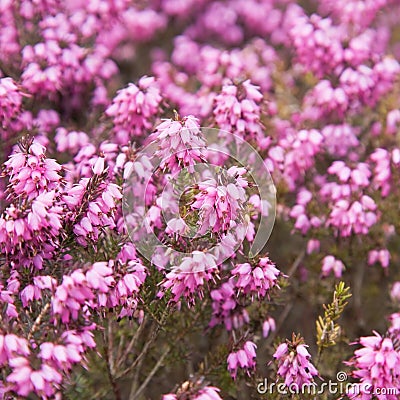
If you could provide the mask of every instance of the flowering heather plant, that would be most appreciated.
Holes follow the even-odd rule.
[[[335,380],[352,384],[352,391],[336,394],[341,398],[392,400],[400,397],[400,280],[399,263],[400,141],[400,51],[398,19],[400,4],[395,0],[148,0],[0,1],[0,399],[231,400],[260,399],[260,383],[269,382],[268,398],[281,399],[278,385],[318,387]],[[285,393],[287,398],[315,399],[313,393]],[[326,385],[317,398],[333,398]]]

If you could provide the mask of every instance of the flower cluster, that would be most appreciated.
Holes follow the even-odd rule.
[[[195,197],[194,201],[191,205],[192,210],[198,210],[199,214],[199,219],[198,223],[200,227],[198,231],[198,235],[203,235],[210,229],[214,234],[227,232],[233,225],[237,219],[241,217],[240,212],[243,208],[246,200],[246,193],[244,189],[248,186],[248,182],[244,176],[247,172],[245,168],[232,167],[215,178],[212,177],[198,184],[199,193]]]
[[[399,388],[399,361],[400,353],[390,337],[383,337],[376,332],[374,336],[361,337],[359,343],[363,347],[355,351],[353,360],[349,363],[354,367],[353,376],[359,379],[362,384],[369,384],[371,389],[382,388]],[[397,398],[397,394],[388,394],[386,397],[387,400],[393,400]],[[361,393],[359,398],[362,398],[363,393]]]
[[[183,388],[179,390],[178,394],[167,394],[162,396],[162,400],[178,400],[188,398],[184,396],[190,396],[191,399],[196,400],[222,400],[219,394],[220,390],[218,388],[211,386],[206,386],[200,389],[190,388]]]
[[[243,293],[245,295],[256,295],[262,298],[275,286],[277,285],[277,280],[281,273],[275,266],[275,264],[267,257],[261,257],[256,265],[253,265],[249,263],[239,264],[231,271],[233,277],[236,278],[235,287],[239,293]]]
[[[294,341],[289,343],[281,343],[277,348],[273,356],[276,360],[278,367],[277,373],[279,377],[283,379],[284,383],[288,387],[294,383],[300,389],[303,385],[312,384],[314,381],[314,377],[319,375],[317,370],[311,362],[311,356],[307,349],[307,346],[300,342],[298,343]]]
[[[205,142],[202,135],[198,121],[194,116],[188,116],[179,121],[166,120],[158,125],[154,134],[154,138],[159,147],[155,155],[161,159],[159,167],[163,169],[167,169],[173,173],[175,173],[186,167],[190,172],[194,172],[194,165],[203,159],[204,155]]]
[[[217,269],[215,258],[210,254],[204,253],[200,251],[193,251],[189,257],[184,257],[181,263],[177,266],[173,266],[170,272],[166,274],[165,281],[162,285],[164,289],[170,289],[173,296],[172,300],[175,302],[179,301],[182,295],[188,300],[189,304],[194,301],[194,296],[199,295],[201,299],[204,296],[202,291],[205,284],[209,281],[213,279],[213,275]]]
[[[160,105],[162,98],[158,87],[153,77],[142,77],[139,81],[137,86],[131,83],[128,87],[119,91],[111,104],[106,111],[106,115],[113,118],[114,129],[116,136],[116,140],[121,143],[126,143],[134,137],[139,137],[145,135],[148,130],[152,128],[155,119],[160,110]]]
[[[249,371],[254,368],[255,368],[256,364],[255,357],[256,359],[256,350],[257,346],[252,341],[247,341],[240,350],[230,353],[227,359],[228,369],[234,379],[236,378],[237,372],[239,368],[246,370],[244,371]]]

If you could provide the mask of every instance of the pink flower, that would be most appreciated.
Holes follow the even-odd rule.
[[[232,276],[236,278],[235,285],[239,293],[243,291],[243,294],[252,296],[256,295],[261,298],[265,297],[271,288],[277,285],[277,280],[281,273],[275,266],[273,262],[268,257],[264,257],[259,259],[258,263],[253,265],[249,263],[239,264],[231,271]]]
[[[82,178],[78,185],[74,187],[63,195],[63,198],[66,203],[73,207],[74,211],[71,217],[74,223],[73,231],[77,235],[77,239],[80,244],[84,246],[88,244],[88,242],[97,240],[102,230],[106,225],[110,230],[116,227],[114,216],[117,208],[117,203],[122,197],[121,188],[115,184],[107,181],[96,181],[95,185],[92,180],[98,178]],[[89,200],[84,196],[87,188],[91,188],[93,193]],[[81,213],[76,216],[75,211]]]
[[[314,14],[309,17],[303,15],[295,20],[294,26],[290,29],[289,34],[294,46],[298,60],[306,69],[311,71],[321,78],[326,74],[333,72],[343,61],[344,53],[341,41],[345,38],[346,32],[342,26],[333,24],[330,18],[323,19],[318,15]]]
[[[222,399],[219,394],[220,390],[218,388],[211,386],[206,386],[206,387],[202,389],[197,393],[193,399],[194,400],[222,400]]]
[[[31,379],[32,373],[32,369],[29,362],[26,358],[22,357],[16,357],[11,360],[9,365],[14,370],[11,374],[7,376],[7,381],[15,385],[15,390],[19,395],[23,396],[27,396],[33,389],[33,385]]]
[[[281,343],[277,348],[273,356],[276,360],[278,364],[278,369],[277,373],[279,377],[283,378],[285,386],[289,386],[294,384],[300,387],[305,384],[312,384],[315,376],[318,376],[318,372],[314,366],[310,361],[311,357],[307,349],[308,346],[303,344],[299,344],[292,342],[294,343]]]
[[[213,275],[217,268],[215,258],[210,254],[199,251],[193,251],[190,257],[184,257],[180,265],[174,266],[172,267],[171,272],[167,273],[162,285],[163,289],[171,289],[173,302],[178,302],[183,294],[189,304],[194,303],[196,294],[202,299],[203,294],[202,290],[207,281],[213,280]]]
[[[114,126],[114,130],[118,142],[124,144],[128,143],[130,139],[134,136],[138,137],[142,135],[146,136],[146,131],[151,130],[156,117],[160,111],[161,100],[162,100],[158,86],[154,78],[150,77],[144,76],[139,81],[137,86],[131,82],[126,88],[119,90],[112,103],[106,110],[106,114],[113,118]]]
[[[247,181],[243,176],[247,171],[243,168],[239,170],[232,167],[224,173],[224,170],[218,178],[218,182],[215,178],[210,178],[198,184],[199,193],[195,196],[195,200],[191,205],[192,210],[199,210],[199,219],[198,223],[200,227],[196,235],[205,235],[209,230],[216,234],[227,233],[232,226],[232,223],[237,221],[240,217],[246,200],[246,194],[245,189],[248,185]]]
[[[320,248],[320,241],[316,239],[310,239],[307,243],[307,254],[311,254],[315,252],[319,252]]]
[[[93,264],[85,274],[80,269],[76,269],[70,276],[64,274],[62,284],[57,287],[52,303],[52,307],[54,315],[59,315],[63,323],[68,323],[70,319],[77,320],[81,312],[83,307],[89,305],[95,308],[100,305],[92,302],[96,297],[97,294],[101,295],[109,292],[114,283],[114,279],[112,276],[112,268],[105,262],[98,262]]]
[[[256,350],[257,346],[251,341],[247,341],[240,350],[230,353],[227,359],[228,367],[229,372],[230,372],[233,379],[236,379],[238,369],[240,368],[245,370],[249,376],[250,374],[250,370],[254,369],[256,365],[256,360],[255,362],[256,354]]]
[[[205,142],[197,118],[190,115],[179,120],[174,121],[170,119],[165,120],[157,126],[151,138],[158,144],[158,149],[155,154],[161,161],[159,166],[163,169],[167,169],[173,173],[179,172],[183,168],[187,167],[189,172],[193,172],[196,163],[204,159]]]
[[[255,139],[261,144],[264,138],[262,125],[260,121],[260,116],[261,112],[260,105],[263,96],[259,90],[259,87],[253,85],[249,80],[238,85],[232,84],[225,84],[222,88],[221,93],[215,97],[215,101],[214,114],[216,122],[221,129],[227,132],[234,133],[249,139]],[[228,134],[226,139],[231,140]]]
[[[397,301],[400,302],[400,281],[396,281],[393,285],[390,292],[390,295],[393,301]]]
[[[266,338],[268,337],[270,332],[274,332],[276,328],[275,320],[271,317],[268,317],[263,323],[262,327],[263,337]]]
[[[322,262],[322,276],[325,277],[329,275],[333,272],[335,277],[337,278],[341,278],[342,274],[345,269],[343,262],[337,259],[333,256],[329,255],[325,257],[324,258]]]
[[[355,378],[359,379],[362,384],[367,384],[371,385],[371,394],[377,388],[400,388],[400,354],[395,348],[391,338],[387,337],[383,337],[374,331],[375,336],[361,337],[359,342],[362,347],[354,352],[354,357],[348,364],[354,368],[352,374]],[[386,400],[395,400],[399,396],[387,394]],[[363,398],[363,392],[361,395],[353,398]]]
[[[24,126],[20,121],[20,115],[22,111],[22,101],[23,95],[15,82],[10,77],[0,78],[0,137],[4,140],[9,138],[13,131],[17,131]]]
[[[230,331],[233,329],[238,329],[250,322],[250,319],[248,313],[245,308],[241,307],[237,301],[237,297],[234,288],[234,280],[232,279],[224,283],[217,289],[211,291],[212,307],[212,318],[209,324],[210,327],[213,327],[220,323],[224,323],[226,330]]]
[[[24,356],[28,356],[30,353],[29,345],[27,340],[14,334],[5,334],[7,335],[0,334],[0,366],[6,365],[9,361],[18,355]]]
[[[192,400],[223,400],[219,395],[219,389],[215,387],[211,386],[205,386],[201,388],[192,389],[190,385],[188,391],[191,393],[187,393],[179,389],[179,395],[173,394],[169,394],[163,395],[162,400],[177,400],[185,398],[189,398]]]
[[[368,263],[369,265],[373,265],[374,263],[379,262],[383,268],[387,268],[389,266],[390,258],[390,252],[386,249],[383,249],[379,250],[371,250],[368,254]]]
[[[398,129],[398,125],[400,121],[400,111],[399,109],[395,109],[388,112],[386,119],[386,129],[387,133],[392,134],[392,135],[396,133]]]
[[[363,195],[360,200],[357,200],[350,204],[347,200],[341,199],[334,203],[327,223],[337,228],[342,236],[345,237],[349,236],[353,232],[357,234],[366,235],[369,231],[370,227],[376,223],[378,219],[376,211],[377,206],[371,197]]]
[[[53,190],[61,187],[62,179],[60,173],[62,168],[55,160],[46,158],[45,154],[46,148],[39,143],[34,141],[26,145],[23,151],[13,153],[5,163],[6,171],[9,176],[9,189],[13,196],[25,196],[30,200],[45,192]]]

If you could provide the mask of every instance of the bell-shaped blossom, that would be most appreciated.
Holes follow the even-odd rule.
[[[312,384],[314,381],[314,377],[319,375],[317,370],[311,362],[311,356],[307,349],[308,346],[301,344],[292,345],[285,342],[278,346],[273,356],[276,360],[278,367],[277,376],[283,379],[284,383],[288,387],[294,383],[299,389],[304,385]]]
[[[113,119],[114,127],[114,131],[118,142],[124,144],[128,143],[133,137],[147,136],[152,128],[156,117],[159,113],[162,99],[158,85],[153,77],[144,76],[139,80],[137,86],[131,82],[126,88],[119,90],[111,105],[106,109],[106,114]]]
[[[172,302],[178,302],[184,295],[189,304],[194,303],[196,294],[202,298],[204,285],[209,281],[213,280],[213,276],[217,269],[216,261],[213,255],[200,251],[193,251],[191,255],[183,258],[182,262],[178,265],[172,267],[171,271],[167,273],[162,285],[163,289],[171,289],[172,297]]]
[[[250,371],[255,368],[256,364],[256,350],[257,346],[252,341],[247,341],[240,349],[236,351],[229,354],[227,360],[228,365],[228,369],[232,377],[235,379],[237,375],[239,368],[247,372],[248,375],[250,375]]]
[[[167,119],[157,126],[152,138],[158,146],[155,154],[160,160],[159,168],[163,169],[167,169],[173,173],[178,172],[184,168],[188,168],[188,172],[194,172],[194,164],[204,160],[205,142],[199,124],[198,119],[190,115],[179,120],[175,120]]]
[[[247,171],[243,168],[232,167],[226,171],[225,183],[223,178],[223,174],[216,179],[211,177],[198,184],[199,193],[195,196],[195,200],[191,205],[191,209],[199,211],[199,217],[198,224],[199,226],[198,235],[204,235],[209,230],[215,234],[222,233],[226,233],[232,226],[232,222],[236,222],[241,215],[247,197],[245,189],[249,184],[244,176]]]
[[[275,264],[267,257],[263,257],[255,264],[250,264],[249,262],[241,264],[237,264],[231,272],[232,276],[236,279],[235,286],[238,292],[247,295],[255,296],[262,298],[266,296],[273,287],[277,286],[277,281],[281,273],[275,266]]]
[[[390,337],[383,337],[374,331],[375,336],[361,337],[359,342],[362,347],[354,352],[354,357],[349,363],[354,369],[352,373],[353,377],[359,380],[363,387],[370,385],[370,393],[374,393],[376,389],[396,388],[400,388],[400,354],[394,343]],[[398,394],[390,394],[388,391],[385,398],[388,400],[394,400],[398,398]],[[359,398],[366,394],[361,392]]]

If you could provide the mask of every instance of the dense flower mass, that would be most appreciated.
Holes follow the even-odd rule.
[[[399,399],[400,331],[399,219],[400,187],[400,33],[398,19],[400,4],[398,0],[72,0],[0,0],[0,398],[6,400],[25,398],[86,400],[96,398],[185,400],[258,399],[257,380],[264,375],[272,382],[307,386],[345,370],[358,388],[368,385],[375,391],[352,393],[353,398],[386,400]]]
[[[179,171],[184,167],[188,168],[189,172],[193,172],[193,168],[197,161],[201,161],[204,156],[205,143],[201,133],[199,124],[197,119],[193,116],[189,116],[180,121],[165,120],[157,126],[155,134],[155,140],[159,147],[155,154],[161,159],[160,168],[168,169],[173,173]]]
[[[240,216],[240,212],[244,205],[246,198],[245,189],[249,184],[244,176],[247,171],[243,168],[230,167],[226,172],[225,176],[221,175],[215,178],[210,178],[200,183],[198,187],[199,192],[195,197],[193,204],[191,204],[191,209],[199,211],[199,226],[198,234],[203,236],[209,229],[214,233],[225,233]]]

